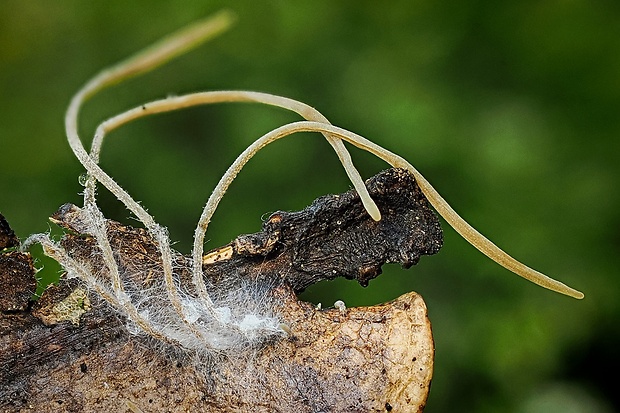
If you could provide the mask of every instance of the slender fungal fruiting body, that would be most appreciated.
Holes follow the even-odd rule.
[[[139,329],[160,340],[178,343],[187,348],[217,350],[232,348],[249,340],[260,340],[269,336],[285,334],[285,329],[270,311],[243,312],[233,308],[232,299],[214,299],[205,282],[202,269],[204,238],[209,223],[226,190],[243,167],[260,149],[277,140],[297,132],[320,132],[332,146],[370,216],[377,221],[381,219],[381,213],[370,196],[359,173],[354,166],[344,141],[372,153],[394,167],[403,168],[411,172],[428,200],[442,217],[464,238],[491,259],[513,272],[545,288],[577,298],[583,298],[583,294],[524,265],[507,254],[482,235],[458,215],[420,173],[403,158],[356,134],[333,125],[317,110],[299,101],[269,94],[249,91],[217,91],[196,93],[154,101],[124,112],[105,121],[96,130],[89,153],[85,148],[78,134],[79,111],[85,101],[104,88],[153,69],[228,28],[233,20],[231,13],[223,12],[178,32],[131,58],[95,76],[71,100],[65,120],[68,141],[75,155],[86,169],[88,176],[85,183],[83,217],[89,233],[95,238],[105,265],[111,285],[104,285],[103,281],[70,257],[61,246],[45,235],[32,236],[29,242],[41,242],[46,253],[60,262],[70,275],[81,278],[105,299],[124,313]],[[193,289],[191,293],[178,284],[174,271],[176,253],[171,247],[167,231],[155,221],[151,215],[109,176],[98,164],[101,148],[106,134],[127,123],[145,116],[201,105],[224,102],[251,102],[275,106],[295,112],[306,120],[284,125],[260,137],[243,151],[224,174],[208,199],[195,230],[191,263]],[[138,291],[129,291],[117,264],[106,231],[106,220],[96,204],[96,182],[106,187],[143,223],[146,229],[157,242],[163,270],[163,289],[168,299],[170,311],[156,314],[141,306],[147,299]]]

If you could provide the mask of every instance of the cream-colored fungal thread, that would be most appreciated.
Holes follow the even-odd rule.
[[[430,184],[414,167],[402,158],[364,138],[352,132],[331,125],[309,122],[296,122],[272,131],[272,136],[265,135],[260,139],[270,142],[296,132],[306,132],[311,131],[322,132],[329,131],[354,145],[371,153],[384,160],[394,167],[407,169],[412,173],[421,189],[429,201],[446,221],[462,236],[471,244],[494,261],[520,276],[545,288],[579,299],[584,298],[584,294],[521,263],[506,253],[481,234],[459,216]]]

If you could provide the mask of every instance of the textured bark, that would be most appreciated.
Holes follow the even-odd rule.
[[[0,311],[4,312],[19,311],[26,310],[30,299],[36,290],[36,280],[33,276],[34,270],[32,258],[27,254],[12,250],[19,245],[19,241],[3,216],[0,213],[0,252],[4,251],[0,256]]]
[[[278,212],[269,217],[260,233],[240,236],[231,243],[206,254],[203,263],[205,274],[212,284],[250,281],[270,285],[280,307],[276,310],[290,330],[290,336],[240,354],[200,357],[144,337],[130,334],[118,312],[73,279],[50,288],[36,304],[12,298],[15,308],[3,307],[0,322],[0,411],[222,411],[263,412],[282,411],[315,412],[422,411],[431,380],[434,350],[430,324],[422,298],[415,293],[406,294],[389,303],[365,308],[318,309],[297,299],[295,293],[320,280],[343,276],[357,280],[364,285],[379,273],[385,262],[398,262],[406,268],[418,261],[420,255],[436,253],[442,244],[441,227],[411,176],[403,170],[388,170],[366,182],[384,217],[376,223],[366,215],[355,192],[323,197],[304,210],[296,213]],[[134,276],[137,285],[148,285],[149,279],[160,274],[160,262],[155,244],[145,231],[108,221],[108,234],[121,266]],[[66,234],[62,244],[73,256],[91,260],[93,267],[100,264],[93,239],[80,234],[79,208],[67,205],[54,215],[54,221],[75,232]],[[34,276],[15,278],[10,270],[0,267],[3,292],[9,283],[31,287]],[[0,253],[0,261],[16,252]],[[179,273],[182,280],[188,273]]]

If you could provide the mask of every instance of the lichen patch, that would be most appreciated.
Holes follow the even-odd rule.
[[[91,309],[91,303],[87,292],[83,289],[79,287],[71,292],[66,298],[52,305],[42,308],[37,311],[37,316],[45,325],[49,326],[57,324],[63,321],[69,321],[74,325],[79,325],[80,317],[85,313]]]

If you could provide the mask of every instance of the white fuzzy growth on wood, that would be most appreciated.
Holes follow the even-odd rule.
[[[112,84],[152,69],[201,42],[218,34],[231,24],[232,16],[225,11],[209,19],[182,30],[125,62],[102,72],[86,84],[72,99],[65,118],[68,141],[77,158],[89,173],[84,194],[84,221],[90,223],[89,233],[95,237],[112,283],[111,289],[101,288],[95,274],[81,267],[48,238],[39,239],[48,253],[56,258],[67,270],[70,276],[77,276],[100,292],[104,298],[120,310],[141,330],[156,338],[177,343],[186,348],[199,349],[225,350],[263,340],[274,335],[284,335],[278,319],[271,314],[271,306],[266,304],[264,309],[247,307],[249,302],[264,303],[264,291],[254,291],[250,288],[218,297],[217,304],[208,293],[202,279],[201,259],[197,261],[193,271],[201,273],[193,279],[200,279],[197,297],[178,286],[173,267],[175,253],[171,248],[167,231],[157,223],[150,214],[97,165],[103,136],[94,139],[91,154],[87,153],[77,132],[79,110],[85,101],[99,91]],[[105,219],[96,204],[95,189],[98,180],[121,201],[142,223],[157,243],[163,266],[163,291],[153,288],[149,291],[129,291],[126,287],[108,240],[105,225]],[[151,296],[161,297],[164,292],[168,302],[156,306],[151,303]]]

